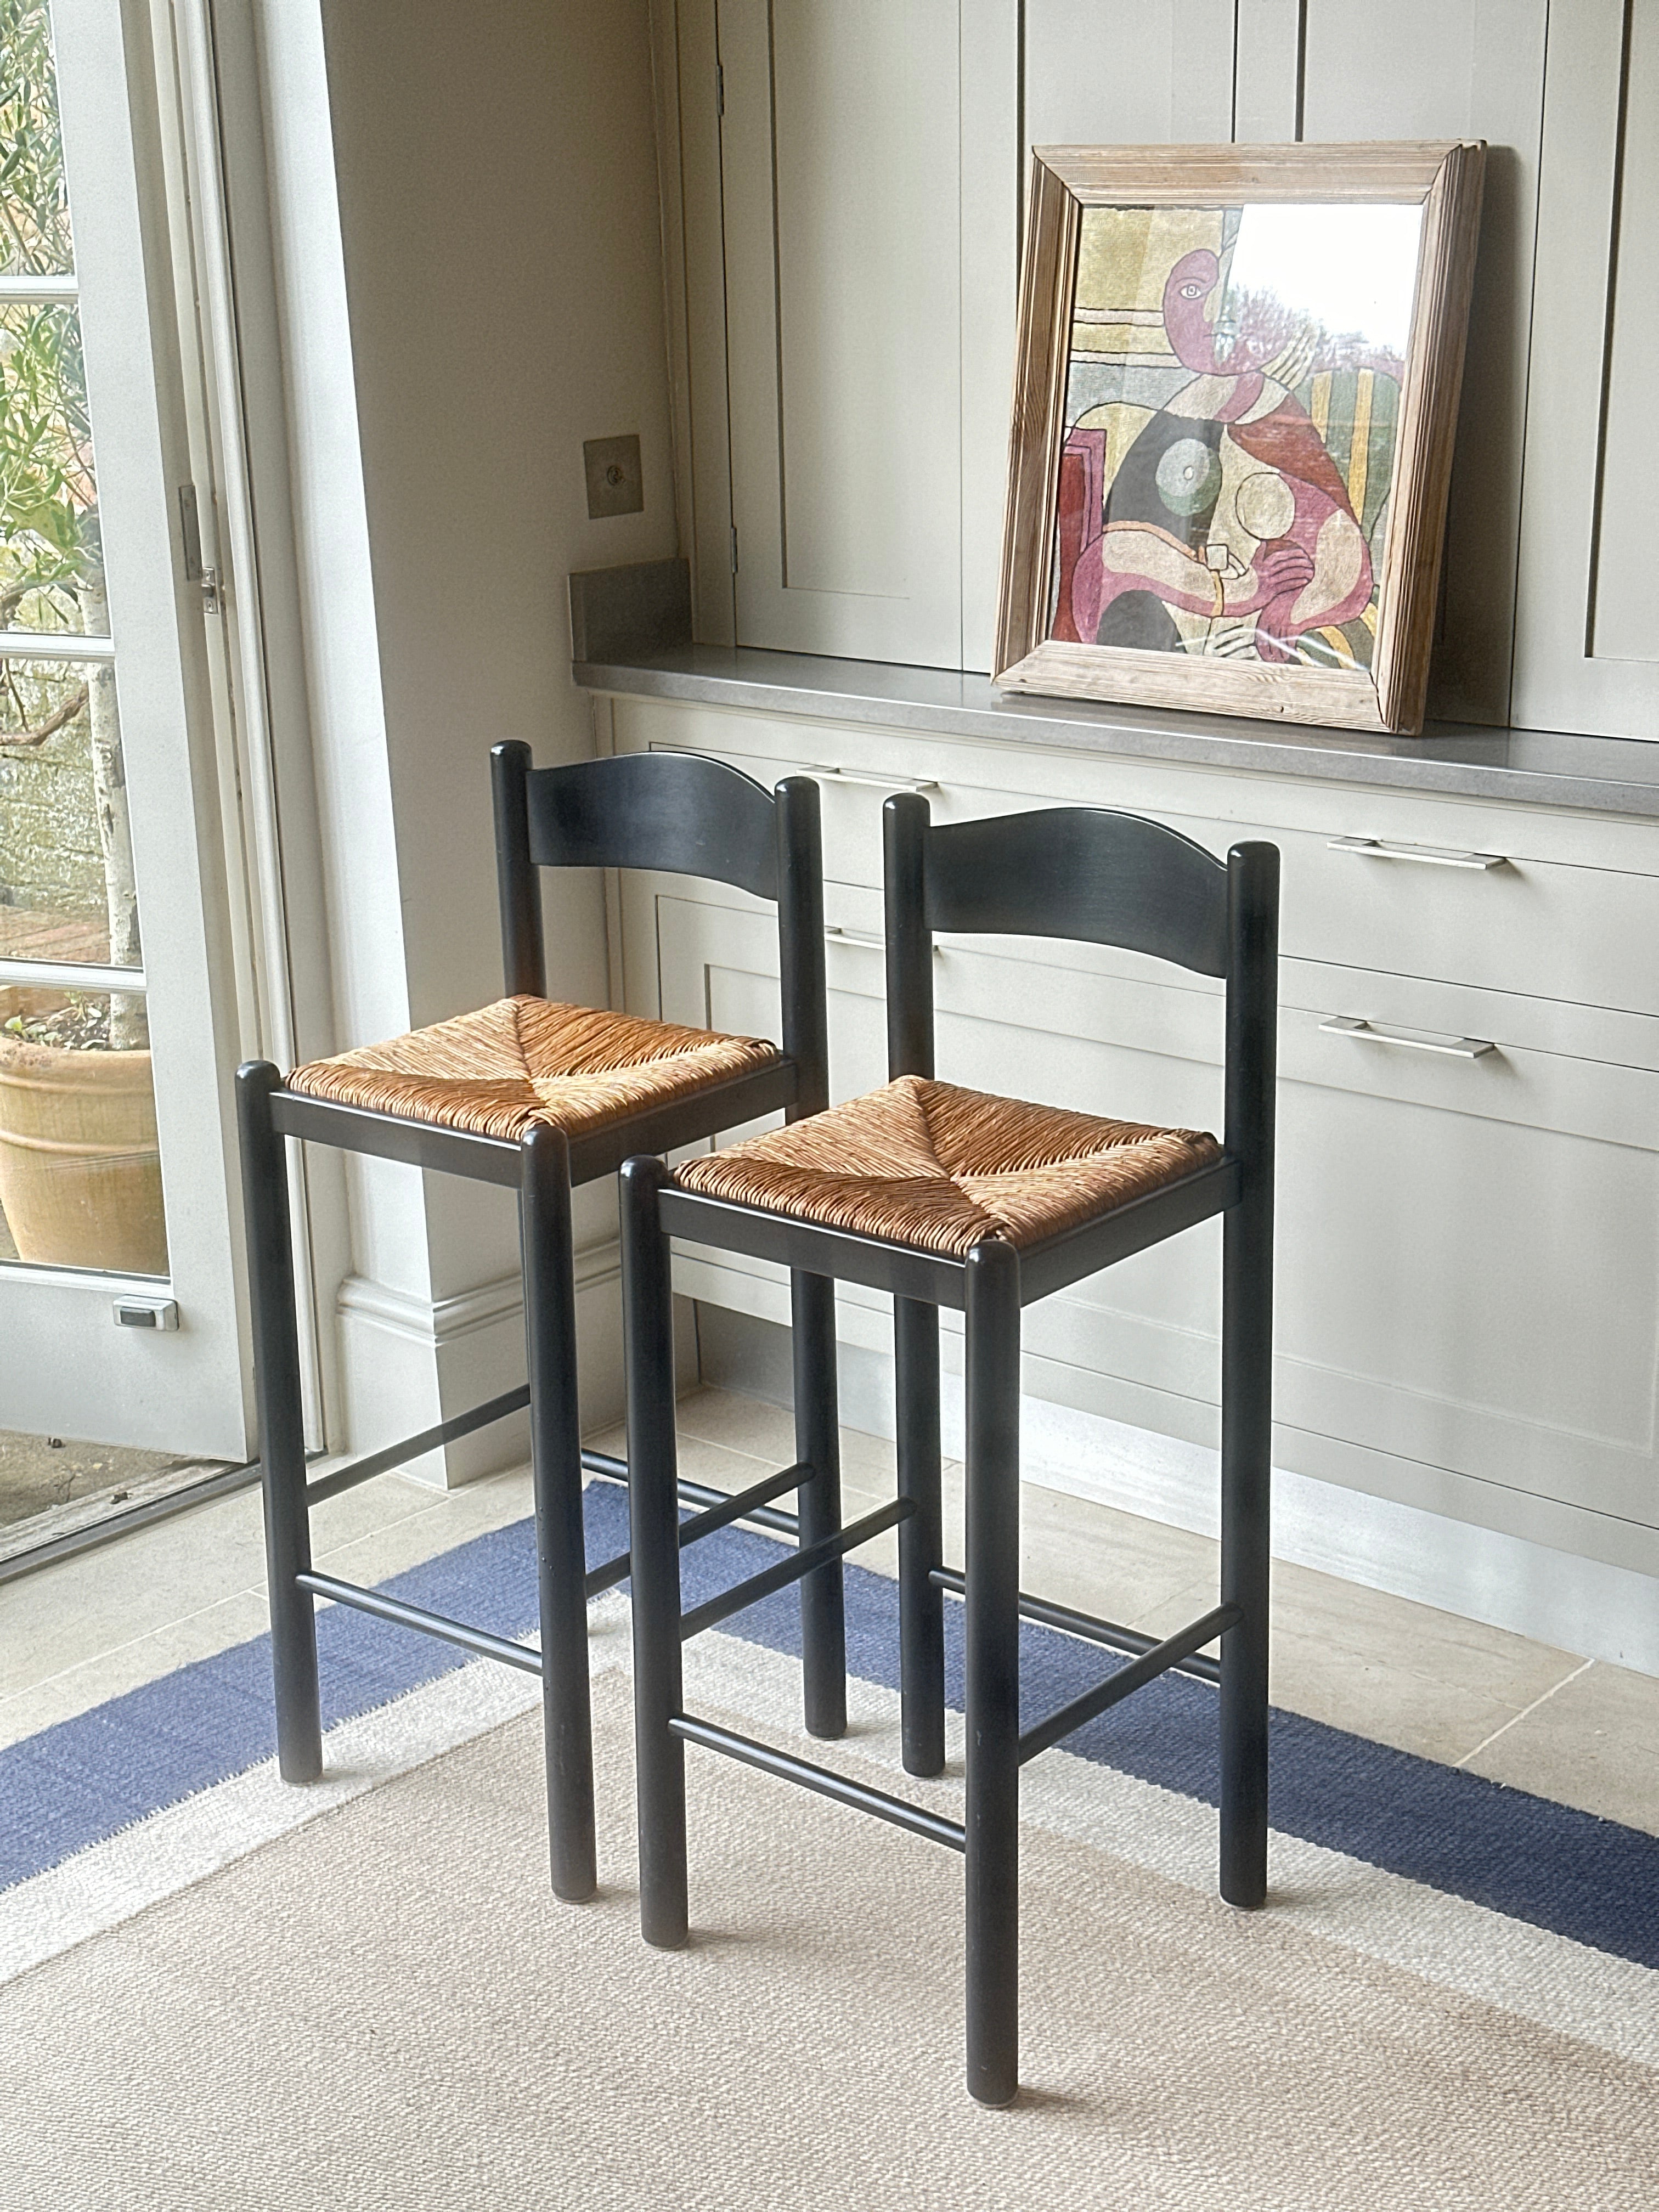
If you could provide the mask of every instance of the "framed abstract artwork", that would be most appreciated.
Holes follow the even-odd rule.
[[[1457,143],[1034,149],[1028,204],[994,681],[1004,689],[1415,734],[1422,725],[1480,198],[1484,146]]]

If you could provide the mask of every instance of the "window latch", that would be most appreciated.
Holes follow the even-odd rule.
[[[222,611],[219,571],[204,564],[198,494],[193,483],[179,486],[178,491],[185,574],[185,580],[200,586],[204,613],[216,616]]]

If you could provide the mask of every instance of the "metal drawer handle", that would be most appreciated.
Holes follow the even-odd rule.
[[[820,763],[813,765],[810,772],[813,775],[831,781],[894,791],[903,791],[918,793],[935,791],[939,787],[935,779],[914,779],[847,769]]]
[[[1438,1038],[1407,1034],[1380,1026],[1358,1018],[1332,1017],[1319,1023],[1320,1032],[1473,1060],[1497,1049],[1492,1042],[1465,1037]]]
[[[886,940],[882,933],[827,923],[823,930],[826,939],[863,948],[886,951]],[[936,958],[943,957],[945,948],[936,941],[932,949]]]
[[[1357,854],[1362,856],[1483,871],[1509,865],[1509,856],[1353,836],[1342,836],[1328,841],[1328,849]]]

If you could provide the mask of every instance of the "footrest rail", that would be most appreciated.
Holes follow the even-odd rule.
[[[679,1525],[679,1543],[682,1549],[738,1519],[752,1518],[755,1509],[813,1479],[812,1468],[798,1463],[774,1474],[741,1492],[730,1495]],[[623,1553],[589,1571],[586,1578],[586,1595],[590,1599],[628,1577],[631,1569],[631,1553]]]
[[[580,1458],[584,1471],[601,1480],[627,1487],[629,1478],[627,1462],[611,1455],[584,1449]],[[795,1538],[799,1531],[797,1514],[771,1506],[757,1506],[743,1516],[756,1524]],[[680,1500],[689,1505],[718,1507],[727,1495],[714,1487],[683,1479],[677,1484]]]
[[[965,1828],[961,1824],[839,1774],[689,1715],[671,1717],[670,1731],[683,1740],[708,1748],[957,1850],[965,1851]]]
[[[776,1565],[767,1568],[681,1616],[681,1636],[684,1642],[860,1546],[912,1515],[915,1510],[915,1500],[901,1498],[817,1543],[784,1556]]]
[[[392,1470],[529,1406],[529,1388],[525,1384],[400,1442],[389,1446],[310,1481],[305,1489],[307,1509],[381,1474]]]
[[[543,1671],[541,1652],[482,1630],[325,1574],[305,1571],[294,1577],[299,1588],[395,1624],[422,1632],[539,1677]]]
[[[1108,1648],[1138,1656],[1158,1648],[1158,1639],[1132,1629],[1021,1592],[1018,1602],[1021,1617]],[[1197,1653],[1176,1663],[1178,1672],[1217,1685],[1220,1680],[1218,1662]],[[956,1570],[935,1569],[928,1577],[934,1585],[960,1598],[964,1595],[964,1577]]]
[[[1153,1648],[1090,1691],[1068,1703],[1019,1736],[1019,1759],[1022,1765],[1146,1685],[1243,1617],[1237,1605],[1221,1605]]]

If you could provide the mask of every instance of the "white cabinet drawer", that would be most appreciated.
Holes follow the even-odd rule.
[[[1659,833],[1620,823],[1621,857],[1651,866],[1588,866],[1577,835],[1551,840],[1534,811],[1462,806],[1301,784],[1271,792],[1261,780],[1187,775],[1165,781],[1164,804],[1146,809],[1219,856],[1241,838],[1275,842],[1283,854],[1281,950],[1289,957],[1648,1014],[1659,1012]],[[821,784],[826,874],[848,884],[880,885],[882,803],[891,790],[922,789],[940,822],[1066,802],[1030,772],[1039,763],[1006,747],[959,747],[955,761],[939,746],[884,736],[879,759],[869,732],[840,733],[726,716],[716,727],[719,755],[769,785],[787,774],[813,774]],[[1072,803],[1128,804],[1104,764]],[[1272,798],[1283,802],[1254,818],[1240,807]],[[1553,842],[1573,856],[1539,851]]]
[[[1293,957],[1650,1014],[1659,1013],[1659,878],[1527,858],[1503,858],[1489,868],[1461,864],[1459,849],[1396,842],[1368,848],[1349,832],[1335,838],[1264,828],[1283,852],[1281,948]]]

